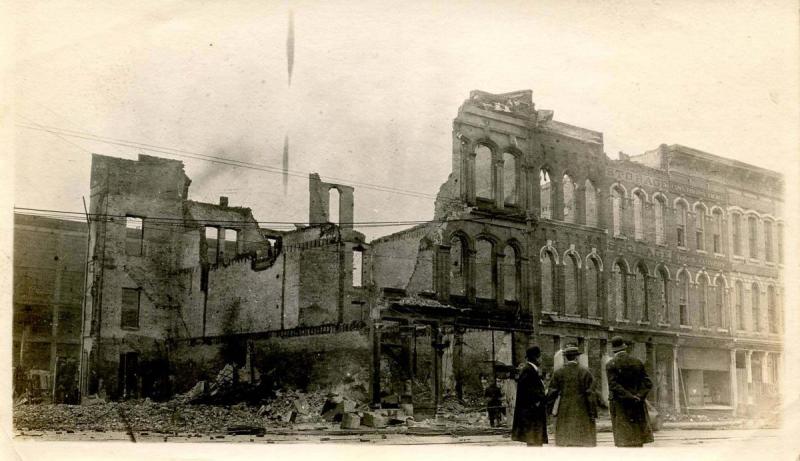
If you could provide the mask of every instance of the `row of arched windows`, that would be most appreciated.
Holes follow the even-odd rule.
[[[519,172],[517,156],[510,152],[505,152],[495,161],[492,150],[484,144],[478,144],[475,149],[475,191],[476,197],[489,200],[494,200],[496,190],[501,189],[494,172],[494,162],[502,162],[502,189],[500,193],[505,205],[518,205]]]
[[[473,259],[469,241],[463,234],[456,234],[450,239],[449,278],[450,295],[467,296],[470,287],[474,287],[476,298],[488,300],[496,300],[500,295],[504,301],[515,302],[519,300],[522,279],[521,266],[520,247],[516,241],[507,241],[501,247],[492,237],[479,237],[475,242],[474,257]],[[499,280],[502,280],[503,293],[498,294],[497,290]],[[498,254],[498,247],[502,250]]]

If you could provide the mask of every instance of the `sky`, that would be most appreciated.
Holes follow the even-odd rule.
[[[293,172],[284,195],[279,174],[182,158],[191,179],[191,199],[212,202],[225,195],[232,205],[251,207],[258,221],[301,222],[308,221],[308,173],[426,194],[415,196],[355,186],[355,222],[424,220],[433,218],[433,197],[450,172],[452,119],[473,88],[497,93],[531,88],[536,108],[554,110],[559,121],[603,132],[607,155],[642,153],[663,143],[677,143],[782,172],[797,166],[798,97],[797,18],[795,2],[738,1],[476,2],[289,2],[239,1],[123,2],[114,0],[103,4],[77,1],[19,2],[10,5],[15,28],[11,59],[5,60],[4,75],[14,83],[14,206],[80,212],[89,187],[90,152],[128,158],[163,154],[31,129],[44,126],[266,165],[280,170],[285,135],[289,137],[289,167]],[[294,63],[291,87],[287,77],[287,32],[290,10],[294,11]],[[363,228],[369,239],[392,232],[399,228]]]

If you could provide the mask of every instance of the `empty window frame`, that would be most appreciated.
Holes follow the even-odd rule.
[[[614,186],[611,191],[612,224],[613,236],[621,236],[622,234],[623,201],[624,197],[624,193],[622,189],[617,186]]]
[[[552,184],[549,173],[549,172],[543,169],[540,172],[540,210],[541,208],[540,214],[542,218],[548,219],[552,219],[552,198],[551,194]]]
[[[589,226],[597,227],[598,223],[597,193],[593,184],[588,178],[585,183],[585,188],[584,192],[585,196],[585,224]]]
[[[220,251],[219,247],[220,235],[220,229],[212,226],[206,226],[204,229],[205,240],[207,248],[207,262],[210,264],[217,264]]]
[[[503,154],[503,196],[504,204],[513,206],[517,204],[518,200],[518,176],[517,156],[507,152]]]
[[[352,287],[359,287],[363,286],[362,276],[363,272],[363,251],[360,249],[354,249],[352,252]]]
[[[238,243],[239,231],[235,229],[224,229],[224,246],[223,250],[226,257],[235,257],[238,253]]]
[[[576,186],[572,179],[567,173],[562,178],[563,215],[563,221],[570,223],[575,223],[577,218],[576,213],[577,209],[576,202]]]
[[[493,183],[492,152],[487,146],[480,144],[475,148],[475,192],[477,198],[489,200],[493,200]]]
[[[144,231],[144,218],[130,215],[126,215],[126,254],[132,256],[141,256],[143,251]]]
[[[633,193],[634,234],[634,238],[637,240],[644,240],[644,219],[645,197],[641,191],[637,191]]]

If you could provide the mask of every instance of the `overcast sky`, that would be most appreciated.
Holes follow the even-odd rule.
[[[16,122],[38,124],[280,167],[285,134],[290,136],[290,169],[434,195],[451,170],[451,121],[471,89],[501,92],[532,88],[536,108],[555,110],[555,119],[605,133],[605,152],[637,154],[663,143],[678,143],[771,169],[796,168],[798,114],[797,21],[796,2],[725,1],[587,2],[453,2],[445,6],[398,2],[93,2],[16,2],[16,41],[5,71],[16,78]],[[82,195],[88,197],[90,152],[130,158],[144,151],[15,127],[15,206],[80,211]],[[185,159],[191,199],[216,202],[221,194],[230,197],[230,204],[252,207],[258,220],[306,222],[308,180],[291,176],[287,196],[283,195],[280,175]],[[356,187],[355,221],[421,220],[433,217],[433,200]],[[286,41],[290,6],[294,10],[295,56],[292,86],[287,85]],[[370,239],[398,229],[366,229]]]

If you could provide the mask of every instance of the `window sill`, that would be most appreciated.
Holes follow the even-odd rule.
[[[702,255],[708,254],[707,251],[706,251],[702,249],[698,249],[695,251],[699,254],[704,254]]]
[[[623,235],[614,235],[613,237],[614,239],[623,240],[627,240],[627,237]]]
[[[714,256],[714,257],[719,258],[724,258],[725,256],[725,254],[721,253],[716,253],[715,251]]]
[[[730,331],[727,329],[722,328],[718,328],[715,330],[719,333],[727,333]]]
[[[699,331],[710,332],[712,331],[712,329],[708,327],[699,327]]]
[[[660,322],[659,321],[658,326],[663,328],[667,328],[671,327],[671,325],[670,323],[666,323]]]
[[[127,326],[123,326],[119,329],[126,331],[137,331],[141,328],[137,326],[136,327],[128,326]]]
[[[680,325],[680,329],[685,330],[692,330],[693,328],[692,326],[688,325]]]
[[[744,262],[746,257],[734,254],[733,256],[732,254],[732,259]]]
[[[676,246],[676,249],[683,252],[688,252],[688,247],[682,246],[678,245],[680,246]]]
[[[752,264],[758,264],[762,261],[760,260],[752,257],[747,260]]]
[[[617,319],[616,322],[620,324],[629,324],[630,322],[629,320],[625,319]]]
[[[649,326],[650,324],[650,322],[648,321],[637,321],[637,324],[641,326]]]
[[[765,265],[769,267],[774,267],[777,265],[774,262],[770,261],[765,261]]]

